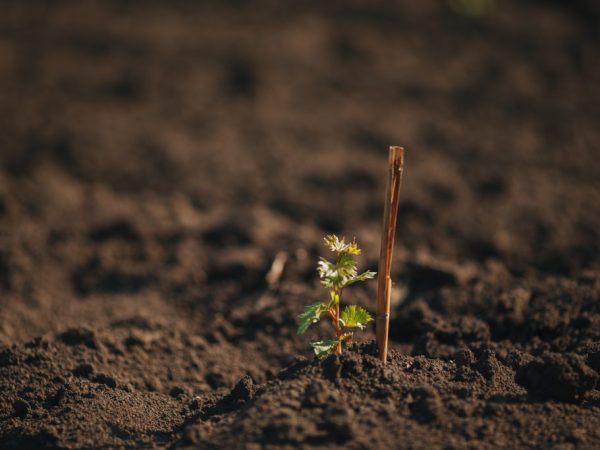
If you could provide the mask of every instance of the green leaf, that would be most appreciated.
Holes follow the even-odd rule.
[[[298,327],[297,334],[303,334],[308,328],[312,323],[316,323],[320,318],[321,314],[328,310],[328,306],[321,302],[317,303],[306,306],[304,310],[298,317],[300,323]]]
[[[350,305],[345,308],[342,313],[340,319],[342,320],[345,327],[357,327],[361,329],[364,329],[367,323],[373,320],[370,314],[363,308],[359,307],[355,305]]]
[[[318,263],[317,268],[320,278],[325,279],[330,277],[337,276],[337,269],[335,264],[331,262],[324,258],[320,257]]]
[[[366,280],[374,278],[376,274],[376,272],[370,271],[366,271],[358,275],[357,275],[346,283],[346,287],[357,282],[362,281],[366,281]]]
[[[319,341],[311,343],[316,356],[319,358],[323,358],[327,356],[335,349],[339,342],[337,339],[335,340],[327,340]]]
[[[346,253],[341,253],[338,258],[335,264],[324,258],[320,258],[317,266],[317,270],[321,279],[321,284],[327,288],[342,288],[348,285],[357,275],[356,263],[350,254]]]
[[[317,266],[317,270],[321,279],[321,283],[324,287],[329,288],[338,288],[343,287],[343,283],[345,282],[345,279],[339,272],[337,265],[329,261],[324,258],[320,258]]]
[[[339,256],[335,267],[339,275],[347,280],[354,278],[357,274],[357,268],[356,263],[351,255],[346,253],[339,254]]]

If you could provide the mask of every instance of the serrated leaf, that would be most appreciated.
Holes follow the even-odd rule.
[[[337,339],[335,340],[327,340],[319,341],[311,343],[316,356],[321,359],[329,355],[336,347],[340,343]]]
[[[350,327],[348,328],[357,327],[361,329],[364,329],[367,323],[373,320],[370,314],[363,308],[359,307],[355,305],[350,305],[345,308],[342,313],[340,318],[343,322],[345,327]]]
[[[337,269],[335,264],[331,262],[324,258],[320,257],[317,266],[317,270],[321,279],[323,279],[337,275]]]
[[[317,266],[317,270],[321,279],[321,283],[324,287],[329,288],[338,288],[343,287],[346,280],[344,276],[340,273],[337,265],[331,262],[324,258],[320,258]]]
[[[343,253],[339,255],[339,256],[335,266],[338,274],[347,280],[354,278],[357,274],[357,266],[351,254]]]
[[[357,282],[362,281],[366,281],[366,280],[374,278],[376,274],[376,272],[370,271],[366,271],[362,273],[347,281],[346,286],[348,286]]]
[[[317,303],[306,306],[304,310],[298,317],[300,323],[298,327],[297,334],[303,334],[308,328],[312,324],[317,322],[320,318],[321,314],[328,310],[327,305],[321,302]]]
[[[342,281],[341,277],[337,276],[338,277],[328,277],[322,280],[321,281],[321,285],[328,289],[337,288],[341,286]]]
[[[341,253],[338,257],[336,263],[333,263],[324,258],[320,258],[317,266],[317,270],[321,279],[321,284],[327,288],[342,288],[348,285],[350,281],[354,280],[357,275],[356,263],[353,259],[352,256],[346,253]]]
[[[355,277],[355,280],[359,281],[363,281],[374,278],[377,273],[376,272],[367,270],[367,271],[364,272]]]

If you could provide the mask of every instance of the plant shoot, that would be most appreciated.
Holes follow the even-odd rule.
[[[344,238],[340,239],[335,235],[329,235],[324,238],[326,247],[337,255],[333,262],[321,257],[316,268],[322,284],[328,291],[329,297],[326,301],[312,304],[305,307],[303,312],[298,316],[299,320],[298,334],[303,334],[311,324],[318,322],[324,314],[331,319],[335,332],[335,338],[311,343],[317,357],[323,358],[332,353],[341,354],[343,342],[350,348],[352,344],[353,329],[364,329],[367,323],[373,320],[370,314],[363,308],[353,305],[346,306],[340,314],[340,306],[343,290],[347,287],[357,282],[372,279],[377,273],[368,270],[359,274],[354,257],[362,253],[355,240],[349,243],[345,242]]]

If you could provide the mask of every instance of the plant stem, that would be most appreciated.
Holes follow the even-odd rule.
[[[341,292],[336,289],[334,291],[338,299],[338,301],[335,306],[335,320],[334,324],[336,333],[336,338],[339,339],[342,333],[342,330],[340,324],[340,310]],[[342,349],[341,342],[338,343],[335,349],[335,354],[341,355]]]

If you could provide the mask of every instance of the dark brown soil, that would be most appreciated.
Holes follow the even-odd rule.
[[[484,16],[471,17],[450,1],[388,2],[173,1],[167,2],[102,1],[2,2],[0,10],[0,449],[167,448],[600,448],[600,142],[600,10],[595,1],[495,1]],[[310,354],[309,341],[330,331],[326,323],[301,337],[295,335],[297,313],[323,295],[314,268],[325,232],[357,237],[364,249],[361,266],[376,269],[388,144],[404,145],[407,151],[394,270],[392,352],[385,367],[374,356],[373,329],[361,335],[364,343],[338,357],[317,361]],[[374,310],[375,282],[348,291],[348,299]],[[264,277],[280,251],[287,256],[283,278],[269,286]]]

